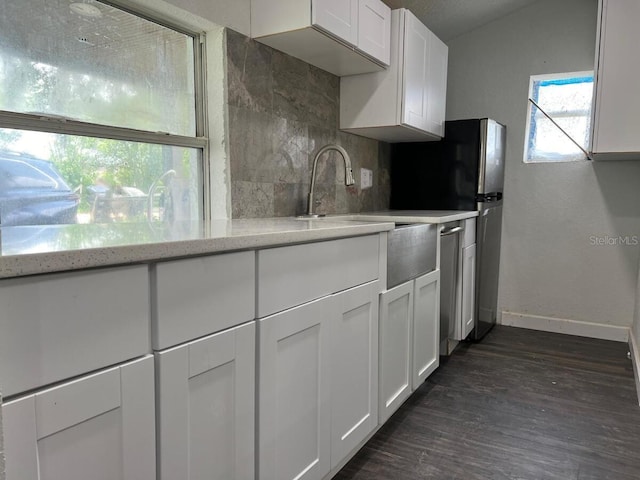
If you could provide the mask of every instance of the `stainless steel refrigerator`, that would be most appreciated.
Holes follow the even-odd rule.
[[[475,326],[470,338],[479,340],[496,324],[499,267],[502,220],[506,127],[491,119],[470,119],[445,122],[445,138],[438,142],[400,143],[391,145],[391,208],[401,210],[478,210],[476,229],[477,254]]]

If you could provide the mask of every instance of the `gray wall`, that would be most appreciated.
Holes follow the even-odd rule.
[[[543,0],[449,42],[449,73],[447,119],[489,116],[507,125],[508,133],[505,187],[505,199],[499,309],[520,314],[567,319],[610,325],[630,326],[634,315],[638,251],[638,246],[593,246],[593,237],[635,236],[640,230],[640,162],[618,162],[606,164],[583,162],[552,164],[526,164],[522,163],[529,77],[533,74],[593,70],[597,9],[597,0]]]
[[[639,260],[638,267],[637,289],[636,296],[636,301],[634,322],[632,328],[632,335],[635,335],[636,345],[640,348],[640,262]],[[636,367],[640,369],[640,365]],[[639,357],[640,356],[640,352],[638,352]],[[640,390],[639,392],[638,392],[640,397]]]
[[[2,407],[0,410],[0,480],[5,480],[5,468],[4,449],[3,441],[2,418]],[[0,393],[0,407],[1,407],[2,403],[2,396]]]
[[[345,148],[351,157],[356,185],[351,187],[344,186],[344,170],[341,158],[335,153],[326,154],[320,161],[316,187],[316,199],[322,202],[315,210],[325,213],[345,213],[387,208],[389,201],[388,144],[338,131],[339,109],[339,78],[299,60],[251,40],[231,30],[227,30],[228,93],[229,111],[229,148],[231,179],[231,202],[233,218],[288,216],[303,213],[306,208],[313,156],[318,149],[328,143],[337,143]],[[373,188],[364,190],[359,189],[361,166],[373,170]]]

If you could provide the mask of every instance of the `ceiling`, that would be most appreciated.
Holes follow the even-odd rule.
[[[446,42],[451,39],[468,32],[538,1],[539,0],[383,0],[391,9],[402,8],[407,8],[413,13],[432,31],[442,40]]]

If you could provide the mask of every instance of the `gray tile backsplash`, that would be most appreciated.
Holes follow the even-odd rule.
[[[239,218],[289,216],[305,213],[313,158],[316,150],[329,143],[336,143],[344,147],[351,157],[356,185],[349,187],[344,186],[344,169],[342,160],[337,153],[331,152],[319,161],[315,197],[322,202],[314,209],[321,213],[356,213],[362,211],[388,208],[390,191],[389,176],[389,145],[384,143],[339,131],[339,78],[295,58],[265,46],[231,30],[227,30],[228,92],[232,217]],[[373,188],[360,190],[360,171],[362,167],[373,170]]]

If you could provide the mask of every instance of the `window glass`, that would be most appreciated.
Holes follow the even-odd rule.
[[[531,76],[529,96],[569,135],[584,148],[588,148],[590,137],[591,110],[593,91],[593,72],[576,72],[573,73]],[[524,162],[552,162],[585,160],[585,155],[577,146],[534,105],[529,105]]]
[[[177,222],[201,222],[203,218],[204,193],[203,166],[207,140],[202,137],[204,108],[202,87],[194,80],[200,77],[202,51],[197,35],[183,33],[96,0],[21,0],[0,2],[0,190],[0,226],[130,222],[161,222],[172,228]]]
[[[24,113],[39,113],[62,116],[86,122],[190,136],[195,134],[194,65],[194,38],[108,5],[94,1],[72,2],[68,0],[20,0],[0,2],[0,31],[2,35],[0,46],[0,110]]]
[[[200,149],[80,136],[0,129],[0,174],[5,180],[0,181],[0,214],[3,225],[22,224],[139,222],[144,221],[172,223],[190,221],[202,217],[202,194],[200,186],[201,156]],[[58,191],[55,195],[43,196],[32,190],[34,186],[41,188],[47,186]],[[49,211],[47,220],[44,211]],[[22,212],[18,217],[15,210]]]

